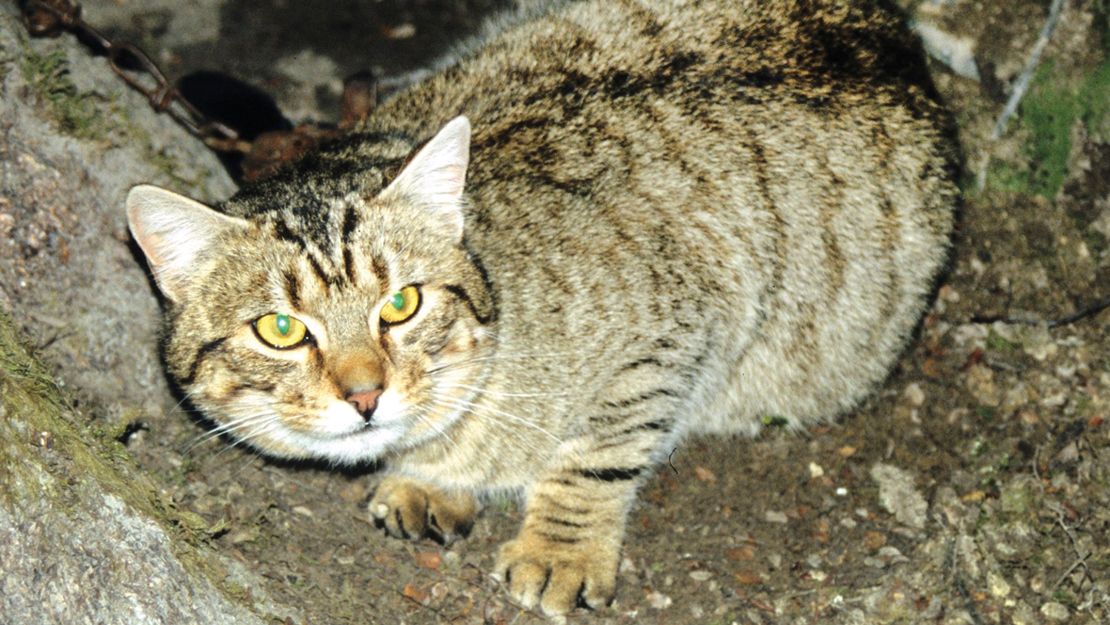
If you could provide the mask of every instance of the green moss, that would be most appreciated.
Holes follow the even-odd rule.
[[[28,51],[21,61],[20,66],[26,80],[35,88],[41,99],[48,107],[57,121],[62,132],[76,138],[100,140],[107,136],[107,127],[100,110],[92,101],[94,94],[80,93],[76,85],[71,79],[68,60],[64,52],[60,51],[43,54],[33,51]]]
[[[1034,84],[1022,107],[1021,120],[1030,133],[1026,151],[1033,162],[1029,183],[1030,192],[1052,198],[1062,186],[1067,174],[1067,163],[1072,148],[1071,127],[1078,120],[1082,121],[1091,135],[1100,140],[1110,139],[1110,130],[1106,127],[1110,119],[1110,58],[1085,75],[1078,85],[1068,82],[1066,77],[1056,76],[1053,62],[1046,62],[1039,71]]]
[[[989,422],[993,421],[996,415],[996,408],[991,406],[980,406],[976,408],[976,415],[981,421],[989,423]],[[986,451],[985,444],[977,449],[977,453],[982,453]]]
[[[0,476],[0,503],[18,516],[25,501],[46,500],[57,510],[68,511],[87,493],[93,498],[103,491],[120,498],[141,516],[157,522],[172,540],[177,558],[188,569],[206,576],[219,588],[227,573],[217,559],[205,556],[199,548],[209,537],[227,529],[226,521],[210,524],[177,508],[159,496],[149,478],[138,471],[123,448],[108,429],[97,433],[79,418],[63,397],[52,375],[30,355],[8,314],[0,308],[0,466],[5,470]]]
[[[1067,171],[1067,161],[1071,148],[1071,126],[1080,112],[1073,93],[1066,87],[1052,82],[1053,63],[1047,61],[1038,73],[1035,86],[1025,100],[1021,116],[1023,124],[1030,130],[1030,136],[1027,148],[1033,163],[1030,179],[1031,192],[1052,198],[1064,182]]]
[[[988,335],[985,343],[988,348],[998,350],[1007,350],[1012,351],[1020,348],[1020,344],[1007,340],[992,330]]]
[[[783,416],[775,415],[763,415],[761,418],[763,425],[770,427],[784,427],[789,424],[789,420]]]

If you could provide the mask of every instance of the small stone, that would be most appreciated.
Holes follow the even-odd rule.
[[[896,521],[917,529],[921,529],[925,527],[928,505],[923,496],[916,490],[914,477],[907,472],[897,467],[880,463],[876,463],[871,470],[871,476],[879,485],[879,499],[882,506],[895,515]]]
[[[765,514],[765,521],[772,523],[786,524],[789,520],[786,514],[782,512],[768,510]]]
[[[987,574],[988,589],[994,597],[999,598],[1005,597],[1009,595],[1012,589],[1009,583],[998,573],[992,571]]]
[[[632,559],[628,557],[624,557],[619,566],[619,573],[636,573],[636,568]]]
[[[652,592],[647,594],[646,598],[649,605],[656,610],[662,610],[672,605],[673,601],[670,597],[657,591]]]
[[[1064,604],[1056,602],[1047,602],[1041,606],[1040,611],[1046,618],[1055,621],[1066,621],[1070,616],[1070,611]]]
[[[314,514],[312,510],[303,505],[293,506],[292,511],[295,513],[309,518],[313,518]]]
[[[888,545],[878,549],[878,555],[886,560],[890,564],[896,564],[910,561],[897,548]]]
[[[904,395],[911,405],[916,406],[922,406],[925,401],[925,394],[918,383],[915,382],[908,385],[904,391]]]
[[[868,532],[863,538],[863,546],[869,549],[874,550],[886,544],[887,539],[886,535],[881,532]]]
[[[814,462],[809,462],[808,468],[811,478],[819,478],[825,475],[825,471],[821,466]]]
[[[695,469],[695,473],[699,480],[709,483],[715,483],[717,479],[714,473],[708,469],[702,466],[697,466]]]
[[[713,573],[711,571],[701,570],[693,571],[689,572],[689,577],[694,580],[698,582],[703,582],[707,581],[713,577]]]

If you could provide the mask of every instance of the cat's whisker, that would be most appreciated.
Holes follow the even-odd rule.
[[[479,395],[488,395],[496,397],[543,397],[566,396],[571,394],[568,392],[553,392],[531,393],[518,393],[495,391],[488,389],[461,384],[443,384],[436,387],[439,389],[459,389],[471,391]]]
[[[432,401],[446,407],[464,410],[476,415],[489,417],[493,415],[502,416],[531,428],[539,431],[549,437],[557,443],[562,444],[562,440],[546,429],[528,420],[513,414],[487,406],[483,406],[476,403],[458,398],[442,397],[433,397]]]
[[[588,350],[580,350],[571,352],[555,352],[528,354],[493,354],[485,356],[478,356],[469,358],[455,362],[445,364],[426,370],[424,375],[431,375],[441,372],[464,366],[471,366],[483,364],[493,361],[504,360],[519,360],[552,358],[588,354]]]
[[[221,437],[226,434],[234,436],[235,432],[255,425],[260,420],[264,421],[264,419],[272,414],[269,410],[261,412],[256,412],[241,416],[220,424],[208,431],[194,438],[181,452],[183,455],[187,455],[202,445],[210,441]]]

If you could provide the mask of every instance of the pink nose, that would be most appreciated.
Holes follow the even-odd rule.
[[[376,407],[378,399],[383,392],[380,388],[369,391],[358,392],[350,395],[345,399],[368,421]]]

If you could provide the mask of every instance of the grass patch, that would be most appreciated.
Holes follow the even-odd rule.
[[[41,99],[49,108],[63,133],[81,139],[103,139],[106,135],[106,126],[101,113],[91,100],[95,95],[88,93],[81,94],[70,76],[68,59],[63,51],[57,51],[46,54],[28,51],[20,63],[21,70],[26,80],[35,88]]]
[[[1061,188],[1067,176],[1067,162],[1072,148],[1071,129],[1076,120],[1082,121],[1091,135],[1097,139],[1107,140],[1106,122],[1110,121],[1110,57],[1084,77],[1078,86],[1055,80],[1054,63],[1046,62],[1039,70],[1033,87],[1022,106],[1021,121],[1030,131],[1027,150],[1033,164],[1029,177],[1029,191],[1051,199]],[[1014,181],[1004,179],[1004,187],[1014,186]]]

